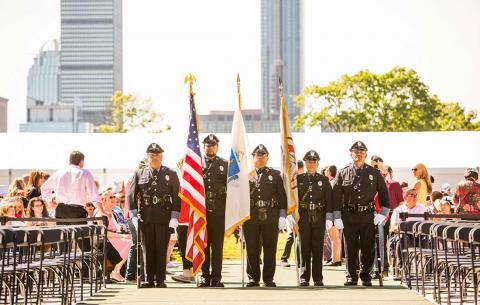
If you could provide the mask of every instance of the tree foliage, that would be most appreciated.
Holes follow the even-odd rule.
[[[339,79],[324,86],[313,85],[307,86],[301,94],[294,99],[300,106],[310,102],[312,110],[297,118],[295,125],[298,128],[304,125],[311,126],[320,126],[325,130],[340,132],[380,131],[415,131],[480,130],[480,123],[476,121],[477,113],[473,111],[468,112],[457,103],[442,103],[438,96],[429,94],[429,87],[421,81],[420,77],[415,71],[400,67],[396,67],[384,74],[375,74],[365,70],[359,72],[354,75],[344,75]]]
[[[163,124],[163,113],[154,110],[153,106],[153,102],[151,98],[145,99],[132,95],[125,95],[120,91],[116,91],[112,97],[113,106],[112,115],[112,125],[99,125],[98,131],[106,133],[111,133],[115,132],[122,133],[138,130],[145,130],[149,132],[159,133],[170,129],[170,126]]]

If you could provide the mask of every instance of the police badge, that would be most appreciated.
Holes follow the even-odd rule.
[[[165,175],[165,180],[167,181],[171,180],[170,179],[169,175]]]
[[[220,171],[222,171],[223,173],[224,169],[224,168],[221,164],[219,167]]]

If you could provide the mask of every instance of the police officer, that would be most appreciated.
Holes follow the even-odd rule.
[[[365,163],[367,155],[367,147],[361,140],[353,144],[350,149],[352,162],[340,170],[335,180],[333,188],[335,226],[338,224],[344,225],[344,241],[347,264],[347,280],[344,285],[349,286],[357,285],[359,264],[358,260],[360,247],[361,254],[360,258],[361,262],[360,277],[363,286],[371,286],[371,278],[370,274],[373,266],[375,253],[375,232],[374,225],[378,225],[384,221],[389,212],[389,200],[387,188],[383,178],[378,170]],[[375,214],[374,198],[378,191],[378,200],[381,210],[379,214]]]
[[[268,159],[268,150],[264,145],[260,144],[253,151],[253,156],[255,169],[250,178],[250,220],[246,221],[243,226],[245,237],[247,253],[247,272],[249,279],[248,287],[258,287],[260,279],[260,254],[261,240],[263,244],[263,280],[265,287],[277,287],[273,280],[276,264],[276,253],[278,237],[278,230],[286,229],[286,222],[287,200],[282,178],[279,171],[266,166]]]
[[[200,283],[197,285],[200,287],[225,287],[221,281],[221,276],[223,253],[223,248],[225,225],[225,213],[226,191],[228,163],[225,159],[217,156],[219,139],[215,135],[210,134],[203,140],[204,148],[204,153],[203,172],[206,202],[207,218],[207,231],[208,237],[207,245],[205,249],[205,260],[202,266],[202,274]]]
[[[156,143],[151,143],[147,149],[148,165],[136,171],[134,175],[132,185],[128,194],[130,206],[130,210],[138,209],[138,214],[142,246],[144,257],[146,277],[147,282],[142,284],[142,288],[150,288],[154,287],[165,288],[166,260],[167,247],[169,242],[171,231],[177,227],[180,208],[180,200],[178,196],[179,182],[176,172],[161,164],[164,150]]]
[[[311,273],[314,282],[314,286],[323,286],[322,264],[326,217],[327,212],[332,213],[333,209],[332,200],[332,188],[327,177],[317,172],[320,158],[318,154],[315,150],[310,150],[305,155],[303,159],[305,162],[306,172],[297,177],[299,205],[299,234],[300,232],[302,262],[300,278],[300,286],[309,286],[310,277]]]

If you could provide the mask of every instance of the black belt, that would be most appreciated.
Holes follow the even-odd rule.
[[[344,204],[343,209],[344,211],[352,213],[368,213],[373,212],[375,211],[374,207],[373,202],[371,202],[367,205],[348,204]]]
[[[58,205],[67,206],[77,208],[83,208],[84,210],[85,206],[84,205],[76,204],[72,204],[58,203]]]
[[[225,195],[226,195],[226,189],[224,188],[221,189],[215,192],[209,191],[208,190],[205,194],[206,199],[215,199],[220,198]]]
[[[259,208],[263,208],[270,207],[272,208],[277,206],[278,204],[277,200],[268,200],[270,201],[262,200],[258,200],[253,203],[253,205],[254,207]]]

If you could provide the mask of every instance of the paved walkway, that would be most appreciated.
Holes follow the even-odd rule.
[[[269,305],[284,305],[359,304],[372,305],[376,304],[389,305],[405,304],[411,305],[432,304],[422,297],[400,286],[399,282],[388,280],[384,281],[384,287],[378,287],[378,281],[373,281],[374,286],[368,288],[360,286],[352,288],[343,287],[345,266],[339,267],[326,267],[324,271],[324,282],[326,286],[321,288],[313,287],[296,287],[295,270],[293,266],[288,268],[277,266],[275,280],[278,286],[277,288],[241,288],[241,282],[240,263],[228,262],[224,265],[223,278],[226,288],[196,288],[194,284],[183,284],[174,282],[167,276],[168,289],[137,289],[135,284],[121,284],[109,285],[95,296],[86,300],[85,304],[175,304],[198,305],[209,304],[252,305],[256,304]]]

